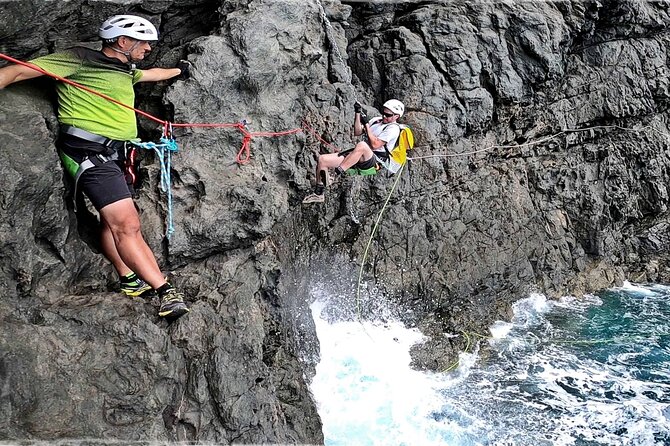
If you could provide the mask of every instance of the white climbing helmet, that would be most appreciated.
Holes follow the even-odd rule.
[[[382,106],[390,110],[401,117],[403,116],[405,107],[403,103],[398,100],[394,99],[393,99],[386,101]]]
[[[117,15],[109,18],[100,26],[99,31],[100,38],[107,40],[115,39],[121,36],[125,36],[142,41],[154,41],[158,40],[158,32],[154,25],[146,19],[138,16],[130,15]]]

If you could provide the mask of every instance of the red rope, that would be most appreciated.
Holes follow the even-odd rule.
[[[188,127],[209,128],[232,127],[237,127],[242,124],[236,123],[171,123],[173,127]]]
[[[172,127],[209,128],[237,128],[243,135],[242,146],[235,157],[238,164],[247,164],[250,160],[250,145],[252,137],[274,137],[292,135],[306,130],[315,136],[320,142],[336,151],[340,150],[322,138],[310,127],[304,121],[302,127],[283,131],[271,132],[249,132],[246,128],[246,123],[173,123],[169,121],[158,118],[146,112],[123,103],[109,96],[72,81],[49,72],[29,63],[18,60],[4,54],[0,52],[0,58],[16,64],[24,66],[39,72],[42,74],[100,97],[125,108],[132,110],[136,113],[162,125],[164,136],[172,137]]]
[[[339,148],[331,144],[326,141],[313,129],[305,122],[303,120],[302,127],[305,131],[306,130],[314,136],[323,144],[332,149],[336,152],[338,152],[341,150]]]

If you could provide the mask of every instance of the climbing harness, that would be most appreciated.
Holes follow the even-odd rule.
[[[354,176],[372,176],[377,174],[377,173],[381,168],[379,164],[376,164],[376,165],[367,169],[359,169],[354,167],[347,169],[346,173],[349,175]]]
[[[66,169],[74,179],[74,211],[77,212],[78,183],[81,177],[88,169],[100,166],[108,162],[120,160],[119,151],[124,150],[124,171],[128,185],[134,185],[135,179],[134,165],[135,159],[135,148],[130,146],[154,151],[158,156],[161,169],[160,180],[161,190],[166,194],[167,200],[166,237],[170,238],[174,231],[172,212],[171,171],[171,154],[178,151],[178,146],[175,140],[171,136],[172,132],[170,124],[166,127],[165,131],[158,144],[153,142],[142,142],[138,140],[124,141],[113,140],[70,125],[64,125],[60,128],[62,133],[99,144],[111,151],[110,154],[97,154],[86,156],[80,164],[62,151],[58,152]]]
[[[63,163],[66,170],[73,178],[74,183],[73,202],[73,208],[76,213],[77,211],[77,206],[78,186],[79,180],[85,171],[91,168],[100,166],[108,162],[119,160],[118,152],[115,152],[107,156],[100,154],[91,155],[84,158],[82,162],[78,163],[73,159],[62,151],[59,151],[59,155]]]
[[[119,146],[123,142],[104,137],[70,125],[62,125],[60,128],[60,132],[71,136],[74,136],[81,139],[99,144],[105,147],[114,149]]]
[[[74,193],[73,208],[76,213],[77,210],[78,183],[84,172],[91,168],[100,166],[108,162],[119,160],[119,150],[125,149],[125,142],[114,140],[68,125],[64,125],[60,128],[61,133],[75,137],[87,141],[99,144],[107,150],[103,153],[99,153],[86,156],[80,164],[62,151],[59,151],[59,155],[65,167],[66,171],[73,177],[74,185]]]

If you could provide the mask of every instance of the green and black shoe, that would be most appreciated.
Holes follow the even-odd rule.
[[[135,273],[131,273],[121,278],[120,283],[120,291],[128,296],[135,297],[141,296],[142,297],[146,297],[154,295],[154,291],[152,287],[140,278],[135,274]]]
[[[184,301],[184,296],[175,289],[171,287],[161,294],[160,297],[161,304],[158,313],[159,317],[175,319],[189,312],[190,311]]]

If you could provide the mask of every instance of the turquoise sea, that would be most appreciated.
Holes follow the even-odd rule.
[[[325,316],[337,301],[320,292],[312,308],[321,350],[321,358],[311,387],[323,422],[326,445],[454,445],[538,446],[571,445],[587,446],[604,445],[670,445],[670,286],[625,283],[622,287],[591,295],[550,300],[541,295],[532,295],[515,303],[513,321],[493,323],[488,333],[452,333],[444,336],[469,336],[471,348],[460,355],[459,366],[450,372],[424,373],[410,369],[409,347],[423,339],[420,333],[391,320],[365,322],[341,321]]]

